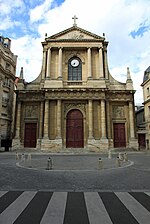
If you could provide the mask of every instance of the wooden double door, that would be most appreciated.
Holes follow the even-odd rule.
[[[69,148],[83,148],[84,146],[84,135],[83,120],[83,116],[80,110],[78,110],[74,109],[74,110],[69,111],[67,115],[66,126],[66,147]]]
[[[114,147],[117,148],[122,147],[126,147],[126,141],[125,128],[125,124],[123,123],[114,123]]]
[[[37,139],[36,134],[37,136],[36,132],[37,134],[37,123],[25,123],[25,127],[24,140],[24,147],[32,148],[36,148],[36,143]]]

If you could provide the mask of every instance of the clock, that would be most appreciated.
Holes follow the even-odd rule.
[[[78,59],[74,59],[71,61],[71,65],[74,67],[77,67],[79,64],[79,60]]]

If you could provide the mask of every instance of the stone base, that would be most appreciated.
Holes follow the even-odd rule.
[[[138,150],[138,140],[134,138],[130,138],[132,139],[129,139],[129,148],[133,149]]]
[[[113,148],[114,146],[114,144],[113,139],[108,139],[108,145],[109,149]]]
[[[54,152],[60,152],[62,149],[62,139],[59,139],[51,140],[47,138],[43,139],[41,139],[41,151]]]
[[[5,147],[0,147],[0,152],[4,152],[5,151]]]
[[[14,150],[18,150],[22,148],[22,147],[21,143],[20,138],[14,138],[12,141],[12,152]]]
[[[108,150],[108,139],[102,139],[98,140],[92,139],[88,139],[88,143],[87,145],[88,151],[93,152],[107,152]]]
[[[42,139],[37,139],[37,141],[36,148],[40,150],[41,149],[41,145]]]

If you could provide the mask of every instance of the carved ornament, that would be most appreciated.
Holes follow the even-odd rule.
[[[124,106],[113,106],[112,110],[113,114],[112,112],[113,116],[113,118],[124,118],[125,116],[124,110]]]
[[[26,105],[25,108],[25,117],[28,118],[37,118],[38,116],[38,106],[36,105]]]
[[[84,112],[85,115],[86,111],[86,107],[84,103],[66,103],[64,106],[64,111],[67,115],[68,111],[69,111],[73,109],[78,109],[83,112]]]

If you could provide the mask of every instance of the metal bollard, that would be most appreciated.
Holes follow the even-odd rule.
[[[47,161],[47,170],[51,170],[52,168],[52,160],[50,156]]]
[[[29,153],[27,159],[29,161],[31,161],[31,153]]]
[[[15,158],[17,160],[19,160],[19,155],[16,151]]]
[[[27,156],[27,159],[28,163],[27,163],[29,168],[32,168],[31,158],[31,154],[30,152]]]
[[[122,153],[121,154],[120,152],[118,156],[121,161],[123,160],[123,156]]]
[[[112,158],[112,154],[110,150],[108,152],[108,159],[111,159]]]
[[[103,162],[101,158],[99,158],[98,161],[98,167],[99,169],[103,169]]]
[[[25,155],[24,152],[21,156],[21,161],[25,161]]]
[[[128,161],[128,157],[127,153],[124,153],[124,162]]]
[[[121,167],[121,161],[119,157],[119,155],[116,160],[116,167]]]

